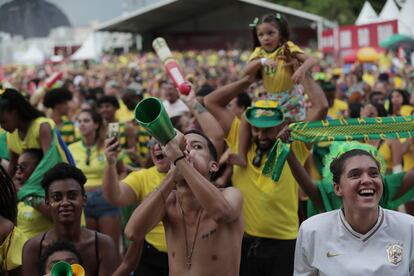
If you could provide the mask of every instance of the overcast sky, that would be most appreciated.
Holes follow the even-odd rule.
[[[93,21],[105,22],[106,21],[122,15],[123,9],[129,11],[136,9],[137,7],[159,1],[160,0],[46,0],[46,1],[54,4],[60,8],[68,17],[73,27],[74,26],[82,26],[89,25]],[[8,2],[13,0],[0,0],[0,6]]]

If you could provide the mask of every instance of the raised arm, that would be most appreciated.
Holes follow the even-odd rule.
[[[168,206],[173,203],[175,199],[171,194],[171,192],[175,186],[175,182],[177,175],[176,168],[172,167],[158,188],[148,195],[148,196],[134,211],[125,229],[125,234],[128,239],[134,241],[139,241],[144,239],[145,235],[157,225],[165,216]]]
[[[287,158],[288,163],[294,177],[297,182],[302,189],[310,199],[318,210],[324,211],[323,201],[321,195],[317,186],[312,180],[310,176],[304,167],[300,163],[297,159],[294,151],[290,151],[290,152]]]
[[[182,134],[178,133],[164,148],[164,151],[168,158],[176,163],[176,167],[179,172],[201,205],[206,211],[210,217],[218,223],[228,223],[233,221],[240,217],[241,213],[243,200],[241,192],[237,189],[232,187],[221,191],[196,169],[194,165],[190,164],[187,158],[179,158],[186,154],[181,150],[179,146],[184,138]],[[190,159],[193,154],[197,155],[199,152],[192,153],[191,151],[196,151],[203,147],[207,146],[198,143],[194,145],[194,149],[190,149]],[[216,166],[211,166],[209,170],[217,170],[218,168],[217,163]]]
[[[218,156],[220,157],[224,150],[224,132],[221,126],[214,116],[200,103],[196,99],[193,89],[188,96],[181,96],[182,99],[188,107],[193,115],[197,120],[201,127],[203,132],[211,139],[217,151]]]
[[[131,204],[136,202],[137,200],[135,192],[127,185],[121,182],[119,183],[117,167],[117,158],[119,151],[120,146],[118,141],[116,137],[112,137],[114,138],[107,139],[105,145],[105,152],[107,164],[104,170],[103,181],[103,193],[105,198],[112,204],[119,207],[123,207]]]
[[[323,91],[319,85],[310,77],[306,77],[302,83],[309,97],[311,103],[311,107],[308,111],[305,120],[306,121],[322,120],[326,118],[326,116],[328,109],[328,103],[325,95]]]
[[[311,57],[304,53],[294,53],[293,56],[295,58],[302,64],[297,68],[292,77],[292,80],[297,83],[302,81],[305,78],[306,72],[310,71],[312,67],[316,65],[317,64],[317,60]]]
[[[217,120],[221,126],[224,132],[224,136],[226,136],[230,130],[231,126],[235,116],[227,107],[227,106],[232,99],[249,87],[253,80],[249,76],[245,76],[240,80],[226,85],[217,89],[205,97],[204,100],[206,106],[209,111]]]
[[[322,197],[318,188],[316,184],[312,180],[309,174],[296,157],[296,156],[293,150],[291,150],[287,158],[288,163],[292,173],[296,181],[302,189],[309,197],[317,208],[322,211],[324,210],[323,202]],[[282,141],[286,142],[290,140],[290,130],[289,126],[285,126],[278,135],[278,138],[282,139]]]
[[[46,153],[49,149],[52,143],[53,136],[51,127],[49,123],[45,122],[40,125],[39,132],[39,143],[43,152],[43,154],[47,154]]]

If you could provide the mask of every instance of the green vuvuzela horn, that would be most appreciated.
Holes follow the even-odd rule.
[[[156,139],[163,145],[164,145],[173,138],[175,137],[176,133],[174,129],[170,119],[162,103],[159,99],[154,97],[150,97],[143,100],[137,105],[134,112],[134,116],[138,123],[142,126]]]
[[[66,262],[62,261],[58,261],[60,262],[55,263],[52,268],[51,273],[52,276],[73,276],[72,268],[70,264]]]

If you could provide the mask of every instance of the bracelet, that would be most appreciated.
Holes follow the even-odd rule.
[[[261,58],[260,60],[260,64],[263,66],[265,66],[265,62],[267,61],[267,58]]]
[[[180,160],[186,157],[184,156],[186,155],[183,155],[177,158],[173,161],[174,166],[176,166],[176,163]]]
[[[155,187],[155,190],[159,192],[161,195],[161,197],[165,206],[166,202],[166,201],[164,196],[161,190],[157,187]]]
[[[395,175],[395,173],[399,173],[403,171],[403,168],[401,164],[399,164],[392,167],[392,171]]]

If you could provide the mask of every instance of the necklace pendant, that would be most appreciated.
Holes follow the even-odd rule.
[[[187,260],[186,265],[188,270],[189,269],[190,269],[192,264],[191,261],[192,260]]]

